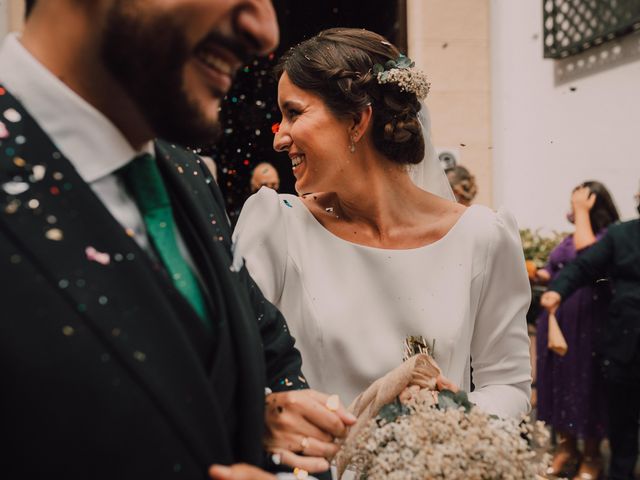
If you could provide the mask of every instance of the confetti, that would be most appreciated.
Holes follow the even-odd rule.
[[[29,190],[30,186],[27,182],[7,182],[2,185],[3,190],[10,195],[19,195]]]
[[[281,123],[277,122],[273,124],[272,125],[271,130],[274,135],[278,133],[280,128],[280,124]]]
[[[8,108],[10,109],[5,110],[3,114],[6,120],[10,122],[15,123],[19,122],[22,118],[21,114],[16,110],[12,108]]]
[[[35,165],[32,169],[32,173],[30,177],[31,182],[36,182],[40,181],[44,178],[46,171],[46,167],[42,165]]]
[[[133,354],[134,359],[135,359],[140,362],[142,362],[146,361],[146,354],[140,351],[135,351]]]
[[[53,228],[48,230],[45,232],[45,237],[50,240],[55,241],[60,241],[63,239],[64,235],[63,236],[63,231],[57,228]]]
[[[8,130],[3,122],[0,122],[0,138],[7,138],[10,134]]]
[[[287,207],[292,208],[292,206],[289,202],[288,200],[284,199],[283,202]]]
[[[90,261],[92,261],[105,266],[110,264],[111,259],[109,253],[100,252],[90,245],[85,248],[85,252],[86,258]]]
[[[21,203],[19,200],[11,200],[5,207],[5,213],[9,214],[13,214],[16,213]]]
[[[72,327],[67,325],[62,328],[62,331],[63,335],[67,336],[71,336],[75,333],[75,329]]]

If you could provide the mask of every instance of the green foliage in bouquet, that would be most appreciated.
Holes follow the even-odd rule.
[[[443,390],[438,393],[438,409],[445,410],[452,408],[457,409],[463,408],[466,413],[470,412],[474,404],[469,401],[467,393],[462,390],[454,393],[452,390]]]
[[[550,253],[562,240],[567,234],[554,231],[551,236],[544,236],[539,233],[539,230],[521,229],[520,233],[525,259],[534,262],[537,268],[542,268],[547,263]]]
[[[411,414],[411,409],[405,405],[401,403],[397,397],[394,402],[383,406],[380,410],[376,419],[378,426],[382,426],[388,423],[395,422],[398,418],[402,416]]]

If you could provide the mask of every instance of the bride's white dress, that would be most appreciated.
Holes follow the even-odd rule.
[[[529,345],[525,316],[530,300],[530,293],[517,226],[512,216],[504,211],[495,212],[481,205],[468,208],[449,232],[437,242],[416,249],[394,250],[367,247],[346,241],[332,234],[319,223],[297,196],[285,195],[263,188],[246,202],[235,231],[236,254],[245,258],[248,269],[266,297],[283,312],[303,359],[303,370],[312,387],[323,392],[338,394],[347,405],[372,382],[400,364],[403,356],[403,341],[407,335],[422,335],[430,342],[435,340],[435,358],[445,376],[469,392],[472,366],[475,389],[470,395],[472,401],[487,411],[503,416],[517,415],[529,411],[530,373]]]

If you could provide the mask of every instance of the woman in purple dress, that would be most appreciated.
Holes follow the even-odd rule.
[[[538,418],[551,426],[559,438],[552,463],[547,473],[551,475],[564,476],[572,475],[580,465],[574,479],[594,480],[600,476],[602,465],[600,454],[600,443],[605,434],[605,406],[598,359],[598,341],[606,316],[606,295],[599,294],[601,289],[595,286],[580,289],[564,301],[557,313],[558,323],[568,345],[566,356],[560,356],[547,348],[548,334],[548,314],[544,311],[537,320],[537,366]],[[571,200],[571,211],[567,218],[575,225],[575,232],[568,236],[551,252],[547,266],[537,272],[537,279],[545,284],[554,278],[563,267],[600,239],[610,224],[619,220],[619,216],[608,190],[600,182],[588,181],[573,190]],[[577,438],[584,439],[584,453],[581,463],[577,445]]]

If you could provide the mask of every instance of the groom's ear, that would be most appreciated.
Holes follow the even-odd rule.
[[[369,127],[369,125],[372,120],[372,106],[369,104],[358,114],[353,118],[353,123],[351,127],[352,138],[356,142],[360,140],[366,131]]]

